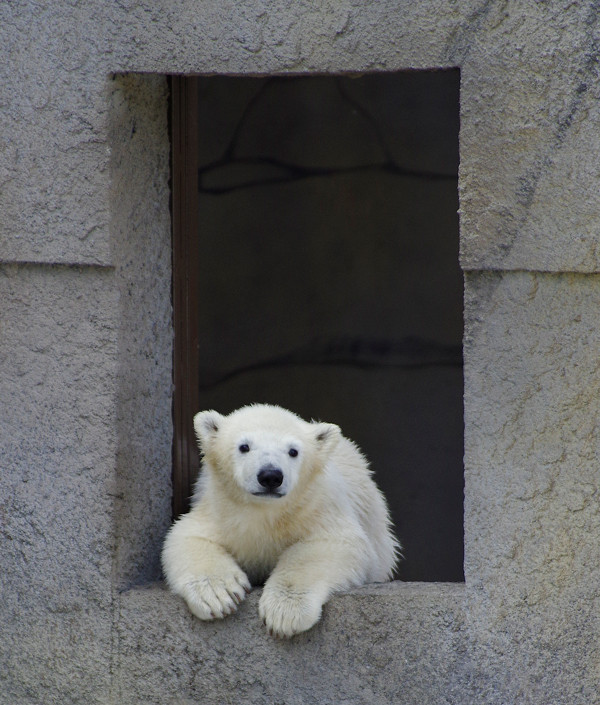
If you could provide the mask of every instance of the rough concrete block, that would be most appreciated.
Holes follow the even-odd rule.
[[[189,613],[183,602],[158,585],[127,591],[120,596],[119,642],[119,674],[114,695],[115,702],[166,705],[187,705],[192,702],[211,702],[243,704],[329,705],[369,703],[440,703],[445,692],[451,697],[453,684],[461,672],[464,586],[451,584],[392,583],[368,586],[335,596],[325,607],[323,620],[312,630],[291,640],[276,640],[268,636],[258,616],[259,589],[253,592],[234,615],[220,622],[202,622]]]
[[[115,429],[113,416],[117,359],[117,332],[114,326],[114,311],[118,301],[110,270],[30,265],[3,265],[0,269],[0,360],[2,387],[0,410],[0,527],[2,546],[0,673],[0,701],[6,703],[95,701],[96,694],[108,687],[109,670],[106,655],[110,649],[110,614],[112,598],[112,572],[115,537],[113,527]]]
[[[161,76],[116,76],[110,81],[111,201],[111,251],[115,261],[115,285],[119,295],[119,386],[116,417],[118,432],[115,509],[116,533],[118,537],[115,560],[115,579],[120,587],[160,578],[159,556],[160,546],[171,520],[172,426],[172,366],[173,344],[171,293],[171,228],[169,206],[169,145],[166,78]]]
[[[469,616],[483,650],[480,659],[497,672],[499,663],[525,663],[508,687],[516,702],[544,702],[552,692],[552,702],[593,702],[596,697],[599,628],[598,619],[600,572],[600,511],[597,500],[598,472],[599,361],[597,353],[600,343],[597,321],[600,298],[600,279],[596,275],[516,273],[475,273],[467,276],[465,356],[465,573],[470,595]]]
[[[107,102],[104,88],[108,73],[99,61],[106,48],[96,2],[77,7],[66,1],[47,5],[31,1],[18,4],[3,3],[0,9],[0,44],[4,49],[1,69],[3,129],[0,154],[0,206],[3,216],[0,220],[0,253],[3,261],[105,264],[110,262],[109,239],[108,163],[109,153],[106,131]]]
[[[600,148],[593,125],[597,123],[599,87],[595,51],[598,34],[597,10],[592,3],[573,4],[557,13],[548,4],[516,5],[485,2],[466,30],[470,42],[461,39],[455,51],[462,71],[461,118],[461,180],[462,265],[467,269],[511,269],[596,272],[600,266],[597,245],[600,207],[597,166]]]

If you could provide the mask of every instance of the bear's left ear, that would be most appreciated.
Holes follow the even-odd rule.
[[[201,449],[207,449],[211,442],[216,436],[224,417],[216,411],[209,410],[197,413],[194,417],[193,421],[194,427],[198,440]]]
[[[313,433],[319,450],[329,453],[333,451],[337,445],[341,437],[341,430],[337,425],[328,423],[314,423]]]

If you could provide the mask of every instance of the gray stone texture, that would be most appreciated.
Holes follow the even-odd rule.
[[[118,440],[115,470],[115,578],[117,588],[160,578],[159,546],[170,523],[172,446],[171,398],[172,386],[172,354],[171,263],[169,198],[169,150],[166,102],[168,94],[165,76],[116,76],[110,81],[108,98],[110,115],[109,134],[111,146],[111,238],[115,261],[114,284],[119,293],[118,328],[119,333],[118,368],[119,386],[115,400],[115,409]]]
[[[148,705],[183,705],[210,702],[250,705],[256,703],[280,703],[288,705],[338,705],[342,703],[370,703],[377,705],[400,702],[419,703],[452,702],[454,685],[460,682],[465,653],[461,637],[464,627],[464,584],[395,583],[367,586],[343,595],[325,606],[323,618],[316,628],[290,641],[269,638],[258,616],[259,591],[254,591],[231,618],[206,625],[193,618],[181,600],[167,593],[163,586],[136,589],[122,595],[120,603],[120,631],[123,667],[116,689],[117,702],[142,702]]]
[[[0,579],[0,702],[15,705],[47,703],[337,702],[586,704],[599,702],[598,362],[599,256],[598,19],[596,3],[590,2],[307,2],[73,2],[2,2],[0,5],[2,135],[0,141],[0,516],[2,575]],[[171,354],[167,96],[163,74],[171,72],[244,74],[383,71],[454,66],[461,68],[461,258],[467,275],[465,351],[465,586],[401,584],[359,590],[332,600],[318,629],[291,643],[271,643],[261,631],[252,595],[236,617],[220,625],[200,625],[161,586],[139,587],[158,576],[157,553],[169,516]]]
[[[466,415],[465,456],[465,573],[469,597],[469,619],[476,632],[477,649],[484,647],[486,664],[504,661],[511,696],[503,702],[598,702],[599,626],[598,615],[600,604],[600,511],[597,494],[600,477],[598,462],[599,357],[600,336],[597,323],[600,300],[600,280],[597,275],[487,272],[467,275],[465,358]]]
[[[0,344],[3,389],[0,422],[2,431],[0,487],[2,546],[2,576],[0,583],[2,630],[0,677],[0,703],[59,702],[91,701],[110,686],[106,655],[110,650],[112,601],[111,578],[115,539],[113,528],[116,430],[113,418],[118,346],[113,314],[119,302],[110,272],[98,268],[60,267],[10,264],[1,267],[2,334]],[[84,668],[85,674],[80,680],[74,676]]]

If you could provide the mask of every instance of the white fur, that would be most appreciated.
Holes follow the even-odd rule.
[[[162,554],[163,568],[170,588],[185,599],[192,613],[201,619],[221,618],[234,611],[253,584],[266,580],[259,604],[260,615],[271,634],[288,637],[311,628],[320,618],[322,606],[333,592],[368,582],[380,582],[390,580],[400,546],[392,535],[386,502],[373,481],[365,459],[354,444],[342,436],[337,425],[308,422],[277,406],[251,405],[224,416],[212,411],[199,412],[193,421],[203,455],[203,469],[197,485],[192,509],[173,525],[166,538]],[[267,467],[281,472],[281,484],[270,492],[259,481],[258,472]],[[289,454],[292,448],[298,452],[296,458]]]

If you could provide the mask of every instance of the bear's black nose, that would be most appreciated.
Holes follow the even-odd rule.
[[[269,464],[262,467],[257,474],[257,478],[260,485],[271,491],[279,487],[283,481],[283,471],[272,464]]]

